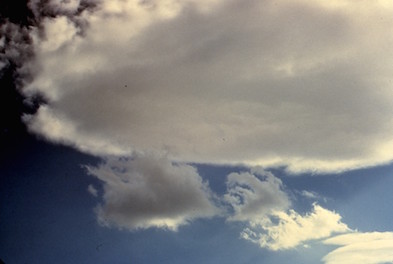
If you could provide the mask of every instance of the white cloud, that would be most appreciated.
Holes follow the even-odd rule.
[[[80,5],[80,0],[59,0],[61,1],[55,0],[50,0],[48,3],[49,7],[58,11],[59,12],[72,13],[70,14],[75,13]]]
[[[300,194],[305,197],[311,199],[318,199],[319,197],[317,193],[311,191],[303,190]]]
[[[322,196],[315,192],[313,191],[303,190],[301,191],[295,191],[299,194],[305,198],[311,200],[316,201],[320,201],[327,202],[328,199],[327,198]]]
[[[263,248],[267,248],[271,250],[281,250],[293,248],[303,244],[309,241],[328,237],[335,233],[341,233],[350,231],[346,224],[341,222],[341,216],[334,212],[324,208],[314,203],[312,211],[303,216],[293,210],[289,210],[289,212],[281,211],[274,212],[269,216],[259,220],[250,222],[250,227],[243,230],[241,236],[245,239],[257,244]]]
[[[46,24],[45,31],[46,37],[40,44],[42,49],[49,53],[56,51],[58,52],[62,47],[68,43],[73,43],[73,38],[78,34],[78,28],[65,16],[61,16],[56,18],[47,18],[44,22],[45,26]],[[40,40],[35,40],[38,41]]]
[[[232,207],[233,212],[229,214],[228,220],[233,221],[241,221],[245,222],[247,226],[241,233],[241,237],[259,245],[260,247],[272,250],[281,250],[293,248],[300,245],[307,246],[305,243],[309,241],[328,237],[334,233],[351,231],[346,224],[341,222],[341,216],[337,213],[324,208],[317,204],[313,204],[313,208],[309,213],[302,215],[291,209],[289,209],[290,201],[288,194],[284,191],[284,187],[280,179],[276,177],[271,173],[258,168],[252,170],[252,173],[245,172],[241,173],[232,173],[228,175],[227,184],[227,192],[224,196],[224,200]],[[315,193],[305,192],[309,196],[315,197]]]
[[[239,173],[232,173],[228,175],[227,182],[227,192],[224,197],[225,201],[230,204],[234,212],[228,219],[235,221],[252,221],[266,217],[268,215],[274,211],[287,209],[290,204],[288,196],[282,189],[282,181],[270,173],[261,169],[257,169],[252,171],[253,174],[247,172]]]
[[[329,264],[344,264],[351,263],[374,264],[380,264],[393,263],[393,232],[381,232],[361,233],[356,232],[337,236],[330,238],[324,241],[325,244],[340,246],[331,252],[323,258],[324,263]]]
[[[392,16],[393,6],[385,1],[361,2],[353,0],[327,2],[322,0],[246,1],[146,1],[105,1],[93,12],[84,12],[79,15],[89,26],[80,35],[65,17],[42,21],[47,39],[35,38],[36,60],[29,67],[36,73],[33,82],[24,89],[25,93],[42,92],[49,100],[48,110],[56,120],[44,118],[45,111],[40,111],[29,119],[30,130],[54,141],[70,144],[90,153],[118,154],[120,145],[123,152],[136,150],[142,152],[157,151],[168,154],[172,160],[217,163],[243,163],[262,166],[285,165],[293,172],[308,170],[320,172],[344,170],[390,162],[393,158],[393,92],[391,78],[393,59],[388,55],[393,53]],[[54,134],[49,130],[47,122],[65,123],[75,129],[73,133]],[[86,138],[100,139],[84,143]]]
[[[181,164],[174,164],[165,158],[161,158],[146,156],[136,156],[131,159],[110,159],[98,167],[88,167],[88,172],[102,181],[104,185],[103,203],[96,207],[97,216],[100,223],[105,226],[123,228],[131,230],[155,227],[176,230],[179,226],[184,225],[193,219],[211,217],[219,213],[219,209],[212,203],[213,196],[207,184],[199,175],[194,167]]]
[[[119,143],[106,138],[98,133],[92,135],[80,129],[80,125],[73,122],[65,117],[63,113],[46,106],[41,106],[38,110],[36,116],[29,115],[25,115],[21,118],[29,126],[29,130],[34,131],[42,130],[47,132],[45,135],[47,139],[55,141],[76,147],[80,150],[93,154],[103,155],[109,152],[115,155],[121,155],[129,152],[129,148],[120,145]]]

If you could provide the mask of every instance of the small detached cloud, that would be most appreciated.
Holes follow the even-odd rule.
[[[318,202],[322,202],[326,203],[328,199],[327,197],[322,196],[316,192],[308,190],[303,190],[301,191],[295,190],[295,193],[299,195],[307,200]]]
[[[233,215],[227,218],[232,221],[253,221],[257,219],[263,218],[275,211],[288,209],[290,202],[288,195],[282,190],[283,185],[280,179],[276,177],[271,173],[258,168],[251,171],[251,173],[247,172],[239,173],[232,173],[227,176],[227,192],[224,197],[224,199],[233,209]]]
[[[215,216],[219,213],[219,209],[214,205],[213,196],[207,183],[203,181],[194,167],[188,165],[171,163],[168,159],[151,156],[136,156],[131,159],[109,159],[98,167],[87,167],[89,173],[103,182],[103,202],[95,208],[99,223],[106,226],[132,230],[149,228],[153,227],[177,230],[179,226],[187,224],[190,220]]]
[[[393,263],[393,232],[372,232],[366,233],[357,232],[336,236],[325,240],[324,244],[340,246],[331,252],[323,258],[324,264],[344,264],[351,263],[374,264],[380,264]]]
[[[306,198],[311,199],[319,199],[319,195],[316,193],[312,191],[311,191],[304,190],[300,192],[301,195]]]
[[[245,222],[247,226],[241,233],[242,238],[257,244],[262,248],[266,248],[272,250],[281,250],[294,248],[300,245],[307,246],[306,242],[329,237],[335,233],[342,233],[351,231],[346,224],[341,221],[341,216],[337,213],[324,208],[314,202],[311,212],[301,215],[290,208],[291,202],[281,180],[268,171],[257,168],[250,172],[236,173],[229,174],[227,178],[227,192],[223,199],[232,207],[233,211],[227,218],[231,221],[240,221]],[[316,193],[303,190],[300,194],[313,199],[319,197]]]

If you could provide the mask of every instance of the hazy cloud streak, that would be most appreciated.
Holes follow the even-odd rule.
[[[393,263],[393,232],[373,232],[365,233],[357,232],[355,233],[341,235],[330,238],[324,241],[324,244],[340,246],[331,252],[323,258],[324,263],[329,264],[361,263],[368,264],[376,264]]]

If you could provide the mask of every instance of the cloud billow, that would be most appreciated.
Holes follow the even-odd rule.
[[[301,245],[306,246],[309,241],[330,237],[334,233],[344,233],[352,231],[341,220],[341,216],[337,213],[322,207],[314,202],[311,211],[304,215],[302,215],[290,208],[291,202],[289,193],[285,191],[285,187],[280,179],[273,175],[271,172],[265,171],[260,168],[254,168],[251,172],[235,173],[229,174],[227,178],[227,192],[223,199],[232,207],[233,212],[228,215],[228,220],[233,221],[240,221],[246,224],[246,226],[241,233],[241,237],[258,245],[262,248],[266,248],[274,251],[295,248]]]
[[[84,151],[99,155],[112,154],[126,154],[134,151],[167,153],[173,160],[189,162],[230,163],[267,166],[284,165],[294,172],[309,170],[318,172],[339,171],[389,162],[393,158],[391,130],[393,126],[392,117],[391,61],[386,55],[392,51],[390,30],[393,23],[390,13],[392,6],[375,3],[367,5],[348,0],[346,4],[302,1],[248,1],[240,3],[233,1],[194,2],[190,0],[179,3],[175,1],[151,1],[140,3],[133,1],[114,1],[103,3],[94,11],[77,14],[88,26],[82,31],[67,15],[45,20],[41,24],[47,35],[44,40],[34,33],[36,58],[30,67],[37,69],[33,82],[24,89],[25,93],[42,92],[50,103],[25,119],[31,130],[52,140],[72,145]]]
[[[224,197],[224,200],[233,208],[233,214],[228,219],[232,221],[252,221],[256,219],[264,218],[274,212],[288,209],[291,203],[287,194],[283,189],[283,185],[281,181],[271,173],[263,170],[260,168],[252,169],[252,173],[247,172],[239,173],[232,173],[227,176],[227,192]]]
[[[190,221],[199,218],[209,218],[217,215],[221,212],[214,203],[214,196],[207,184],[199,175],[194,167],[188,165],[171,163],[168,159],[149,156],[136,156],[131,159],[110,159],[97,167],[87,166],[88,173],[96,177],[103,182],[104,193],[102,197],[103,201],[95,209],[99,223],[105,226],[123,228],[131,230],[155,227],[173,230],[177,230],[179,226],[186,224]],[[97,197],[97,190],[89,185],[89,192]]]

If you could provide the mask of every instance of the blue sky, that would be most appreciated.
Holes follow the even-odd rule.
[[[176,232],[154,228],[144,230],[130,231],[104,227],[99,225],[93,210],[98,200],[87,192],[90,183],[99,186],[100,182],[92,177],[87,175],[81,164],[97,164],[98,159],[78,152],[69,148],[50,144],[30,138],[23,148],[18,149],[13,157],[13,162],[2,164],[1,201],[1,214],[2,224],[0,230],[2,259],[9,263],[71,263],[216,263],[220,262],[231,263],[287,263],[289,259],[294,263],[321,263],[320,259],[335,247],[322,246],[318,241],[311,242],[311,248],[296,247],[288,250],[274,251],[264,249],[238,236],[245,224],[239,223],[227,223],[224,217],[218,217],[193,221]],[[280,170],[274,170],[275,174],[282,179],[286,189],[292,193],[296,210],[304,213],[310,210],[311,203],[317,201],[300,196],[297,191],[307,190],[318,194],[322,198],[317,200],[321,205],[339,213],[350,227],[363,232],[392,230],[391,217],[393,213],[391,206],[392,166],[383,166],[368,169],[353,171],[338,175],[317,176],[308,174],[294,177]],[[225,193],[226,188],[224,182],[226,175],[234,171],[246,171],[246,167],[238,167],[203,165],[195,165],[204,179],[208,180],[212,189],[220,195]]]
[[[255,0],[199,0],[99,1],[91,0],[49,1],[31,0],[20,4],[25,8],[0,5],[0,67],[2,107],[0,182],[0,259],[6,263],[316,263],[330,264],[351,263],[377,264],[393,263],[392,193],[393,128],[392,49],[393,4],[387,1],[361,2],[357,1]]]

